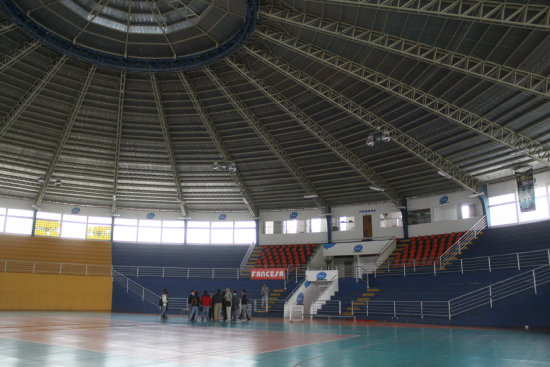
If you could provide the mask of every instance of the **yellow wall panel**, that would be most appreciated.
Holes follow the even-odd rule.
[[[12,235],[4,234],[0,236],[0,259],[32,261],[41,262],[91,264],[112,265],[112,260],[111,243],[107,241],[83,240],[64,239],[47,237],[36,237]]]
[[[111,277],[96,277],[22,274],[12,273],[0,273],[0,310],[56,310],[79,311],[97,311],[110,312],[112,300],[112,282]]]

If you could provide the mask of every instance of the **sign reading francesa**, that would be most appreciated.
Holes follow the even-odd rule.
[[[285,278],[285,268],[257,268],[255,269],[251,269],[251,280],[281,280]]]

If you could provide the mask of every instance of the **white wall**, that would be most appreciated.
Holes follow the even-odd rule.
[[[511,180],[488,185],[488,193],[490,197],[508,194],[513,192],[517,192],[517,186],[516,181],[513,179]],[[534,174],[535,182],[535,187],[538,187],[550,184],[550,172],[543,172],[541,173]]]
[[[373,204],[352,206],[332,207],[332,214],[333,218],[343,216],[355,216],[355,228],[351,231],[335,231],[332,235],[335,242],[341,241],[358,240],[363,239],[363,221],[362,219],[364,215],[372,215],[372,221],[373,237],[376,238],[399,237],[403,236],[403,227],[384,228],[380,228],[380,215],[384,213],[397,212],[401,210],[391,203],[380,203],[378,204]]]
[[[315,233],[278,234],[264,235],[261,227],[260,229],[260,244],[264,245],[268,244],[291,244],[314,243],[327,242],[327,232]],[[261,211],[260,214],[261,221],[259,226],[262,226],[264,221],[283,221],[291,219],[290,215],[293,212],[297,212],[298,216],[292,219],[305,220],[315,218],[319,218],[326,219],[325,214],[323,214],[321,210],[289,210],[287,211]]]
[[[431,223],[409,225],[409,237],[416,236],[466,231],[483,216],[483,211],[480,199],[476,197],[468,197],[472,193],[468,191],[460,191],[447,194],[407,200],[407,204],[408,210],[416,210],[430,208],[432,217]],[[475,217],[463,220],[459,219],[455,220],[449,218],[460,218],[460,205],[470,203],[474,205],[475,209]],[[444,204],[439,203],[441,196],[448,196],[448,201]],[[453,210],[456,216],[452,216]]]

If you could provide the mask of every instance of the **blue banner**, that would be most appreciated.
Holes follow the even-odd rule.
[[[527,212],[536,210],[535,199],[535,191],[534,186],[533,173],[532,168],[524,172],[516,172],[516,179],[518,190],[518,196],[520,208],[520,212]]]

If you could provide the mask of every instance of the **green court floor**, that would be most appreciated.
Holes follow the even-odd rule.
[[[243,367],[320,366],[342,367],[349,366],[496,366],[550,366],[550,333],[545,331],[435,327],[384,323],[355,323],[348,321],[309,321],[290,323],[277,319],[258,319],[248,322],[189,322],[183,317],[173,317],[161,323],[155,315],[85,313],[0,312],[0,366],[82,367],[112,366],[159,367],[185,366],[218,367],[238,366]]]

